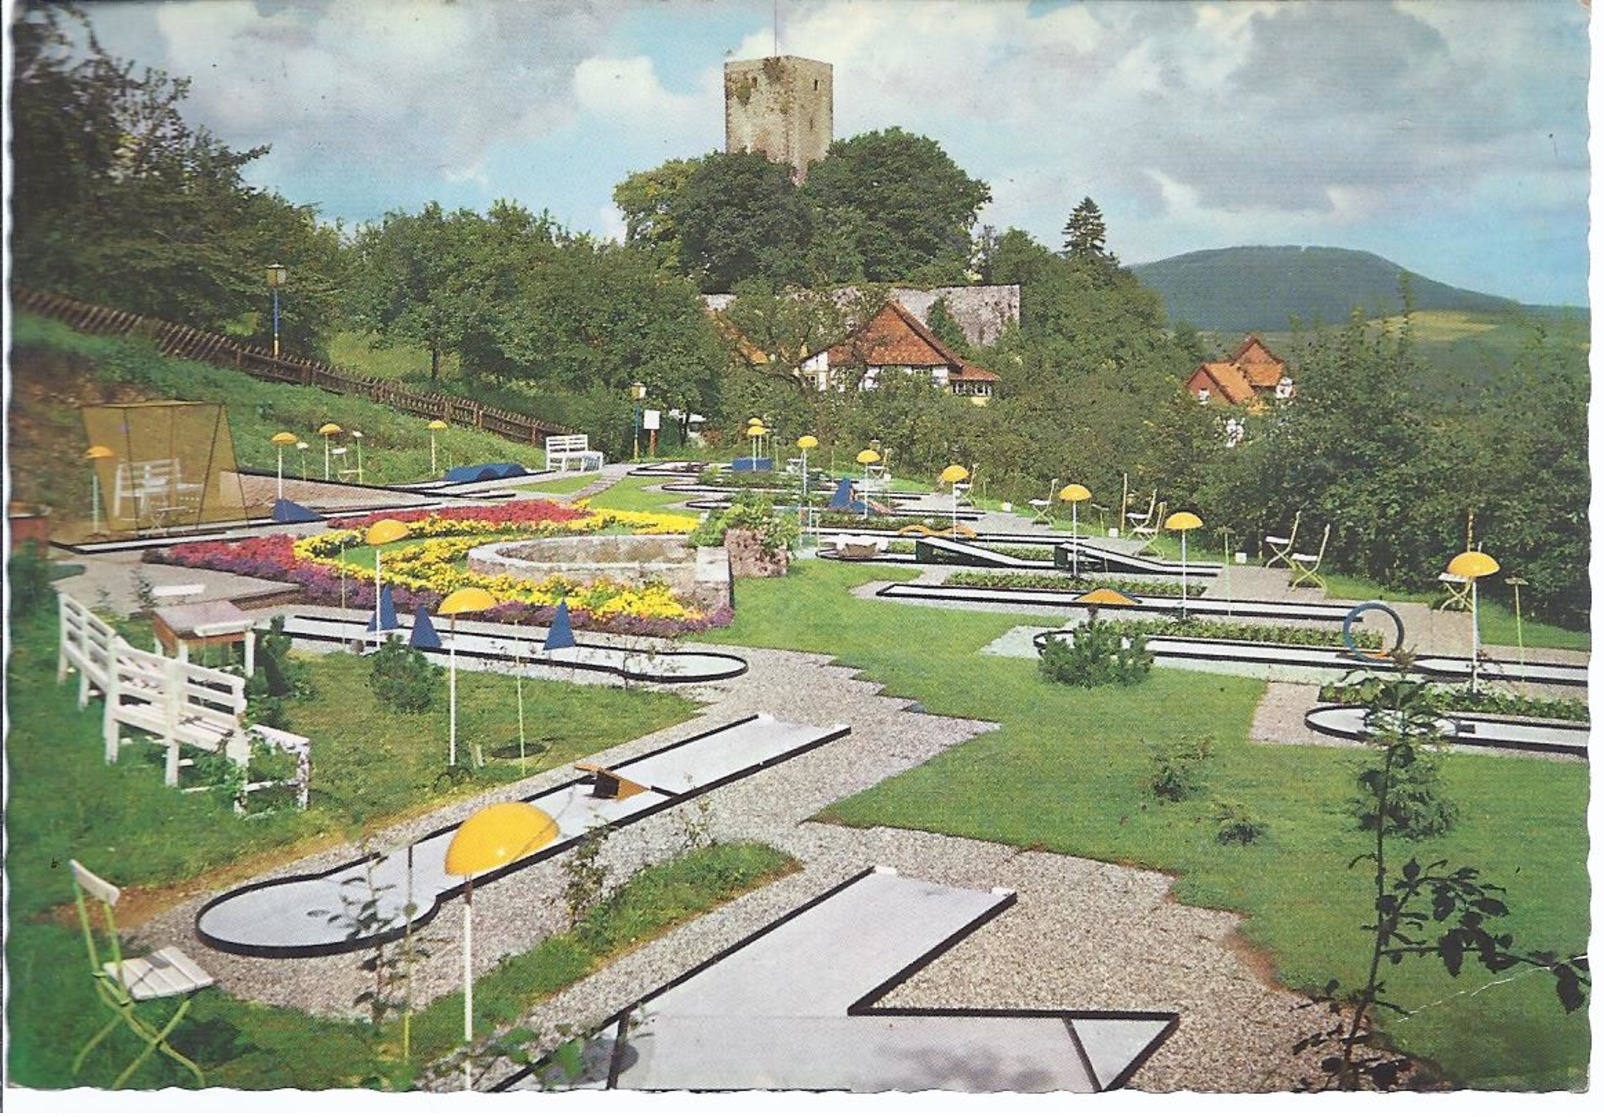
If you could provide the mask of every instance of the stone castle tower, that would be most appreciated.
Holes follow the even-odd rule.
[[[762,59],[726,62],[724,74],[726,131],[726,152],[758,151],[774,162],[789,164],[798,183],[805,179],[808,165],[823,158],[833,138],[833,67],[828,63],[791,56],[781,56]]]

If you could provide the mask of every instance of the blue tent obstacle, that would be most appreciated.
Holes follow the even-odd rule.
[[[320,522],[324,517],[302,505],[284,498],[280,498],[275,501],[272,511],[272,522],[284,524]]]
[[[366,632],[386,632],[395,631],[399,626],[391,586],[382,586],[376,615],[370,617],[366,626]]]
[[[440,650],[443,646],[426,608],[420,604],[416,610],[409,640],[409,645],[415,648],[427,650]]]
[[[548,651],[577,646],[573,635],[566,599],[559,602],[551,622],[543,650]]]
[[[496,480],[525,476],[529,473],[521,464],[510,462],[501,462],[462,466],[448,470],[445,475],[445,481],[449,483],[463,483]]]
[[[852,496],[852,481],[850,477],[844,477],[840,481],[836,490],[827,506],[827,511],[846,511],[860,513],[866,512],[866,505],[862,500],[853,501]]]

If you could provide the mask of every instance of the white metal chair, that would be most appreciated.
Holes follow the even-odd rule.
[[[1446,594],[1445,600],[1439,605],[1439,609],[1446,611],[1450,610],[1469,611],[1471,607],[1471,579],[1466,576],[1444,572],[1438,575],[1438,581],[1443,587]]]
[[[1130,531],[1131,536],[1140,541],[1140,545],[1133,554],[1140,555],[1153,547],[1158,536],[1162,532],[1167,510],[1167,501],[1158,503],[1150,509],[1149,514],[1139,522],[1135,522]]]
[[[1137,529],[1151,527],[1155,522],[1154,517],[1157,510],[1157,498],[1156,489],[1151,492],[1148,509],[1144,512],[1125,510],[1123,513],[1125,522],[1123,526],[1132,534],[1136,534]]]
[[[71,859],[74,893],[97,993],[113,1017],[79,1052],[71,1067],[76,1076],[88,1054],[122,1024],[144,1041],[144,1049],[120,1074],[112,1086],[120,1089],[151,1054],[161,1051],[191,1072],[201,1087],[205,1086],[204,1074],[196,1063],[170,1046],[167,1038],[185,1016],[195,993],[215,983],[213,978],[176,946],[168,946],[140,958],[123,958],[113,913],[121,890]],[[177,1009],[159,1027],[140,1017],[136,1006],[143,1002],[178,998]],[[96,944],[87,899],[99,901],[110,942],[110,960],[103,961]]]
[[[1052,522],[1049,512],[1053,498],[1058,488],[1058,481],[1055,477],[1050,484],[1048,495],[1046,499],[1033,499],[1027,502],[1036,510],[1030,523],[1050,526]]]
[[[1292,553],[1289,557],[1293,575],[1289,586],[1294,588],[1307,583],[1322,589],[1326,587],[1325,578],[1318,573],[1330,535],[1331,527],[1328,523],[1323,532],[1321,545],[1316,553]]]
[[[1293,565],[1291,559],[1301,519],[1301,509],[1295,514],[1291,530],[1287,536],[1264,535],[1263,542],[1270,548],[1271,556],[1263,564],[1268,568],[1279,562],[1289,568]]]

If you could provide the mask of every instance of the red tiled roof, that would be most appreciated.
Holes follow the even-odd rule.
[[[1230,361],[1241,367],[1250,382],[1256,387],[1270,388],[1275,386],[1286,373],[1286,362],[1273,353],[1257,336],[1249,334],[1231,356]]]
[[[833,367],[859,364],[871,366],[902,366],[912,368],[932,368],[942,366],[958,369],[963,365],[962,359],[954,354],[916,317],[894,300],[886,303],[869,322],[844,341],[828,349],[828,362]]]
[[[1198,366],[1186,383],[1187,391],[1194,394],[1200,389],[1208,389],[1212,398],[1217,396],[1223,402],[1234,405],[1243,403],[1254,398],[1254,389],[1240,368],[1230,362],[1205,362]]]
[[[975,364],[964,362],[956,371],[949,374],[949,382],[967,381],[976,382],[995,382],[1000,379],[997,375]]]

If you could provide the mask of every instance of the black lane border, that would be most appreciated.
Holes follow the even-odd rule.
[[[397,941],[407,933],[407,925],[369,936],[300,947],[247,946],[216,938],[202,931],[200,921],[209,910],[235,897],[274,886],[333,877],[386,856],[376,852],[324,871],[283,876],[242,886],[213,898],[198,910],[195,917],[196,936],[203,944],[229,954],[277,959],[332,956]],[[827,730],[789,750],[682,793],[670,794],[664,801],[612,825],[620,829],[851,734],[850,725]],[[493,871],[474,876],[475,883],[481,887],[566,851],[584,839],[579,834]],[[609,771],[620,772],[628,765],[653,758],[724,731],[759,720],[760,714],[752,714],[610,765]],[[437,892],[433,904],[414,918],[410,925],[413,930],[430,922],[445,903],[465,891],[466,883]],[[527,802],[585,784],[594,784],[594,775],[573,778],[517,801]],[[461,821],[440,827],[408,843],[409,848],[459,828]]]
[[[894,583],[877,590],[875,596],[892,600],[953,602],[968,604],[1024,605],[1055,609],[1072,608],[1154,612],[1178,615],[1181,611],[1180,604],[1147,604],[1138,599],[1131,605],[1112,606],[1105,604],[1068,599],[1066,590],[987,589],[906,583]],[[1245,601],[1233,600],[1228,604],[1243,617],[1263,617],[1321,623],[1339,623],[1348,610],[1342,606],[1323,606],[1310,604]],[[1334,615],[1329,617],[1303,612],[1284,612],[1276,608],[1282,604],[1301,609],[1330,609]],[[1189,608],[1204,599],[1212,606],[1225,604],[1219,598],[1197,599],[1188,598]],[[1204,610],[1209,619],[1219,615],[1214,607]]]
[[[1074,1051],[1098,1093],[1120,1088],[1179,1026],[1178,1012],[1084,1010],[885,1007],[876,1003],[966,938],[1017,903],[1017,892],[996,894],[998,901],[848,1005],[845,1016],[890,1017],[1033,1019],[1053,1018],[1064,1021]],[[876,873],[872,867],[852,875],[650,991],[601,1022],[589,1034],[601,1035],[611,1028],[617,1029],[606,1089],[619,1089],[620,1063],[628,1035],[628,1022],[637,1010]],[[1075,1019],[1126,1019],[1168,1021],[1165,1027],[1114,1080],[1101,1084],[1072,1025]],[[536,1064],[525,1067],[492,1087],[490,1092],[504,1092],[539,1069]],[[737,1092],[708,1089],[688,1091],[694,1093]]]
[[[750,669],[749,662],[740,657],[721,652],[663,651],[657,652],[638,652],[634,654],[660,657],[699,656],[722,659],[737,663],[738,667],[717,673],[674,677],[662,676],[598,664],[569,663],[543,659],[538,656],[518,656],[500,652],[459,651],[457,656],[513,664],[526,663],[536,666],[587,671],[614,675],[630,681],[661,683],[665,685],[684,685],[722,681],[738,677]],[[286,632],[292,639],[342,644],[350,644],[355,637],[342,637],[328,634]],[[361,621],[344,621],[334,618],[294,616],[298,619],[336,624],[361,625]],[[420,648],[423,653],[430,656],[449,657],[449,649]],[[602,650],[619,650],[606,645],[580,644],[576,641],[576,646]],[[521,639],[508,635],[505,639]]]
[[[1455,731],[1449,742],[1454,746],[1574,756],[1586,760],[1589,755],[1587,747],[1543,743],[1493,742],[1477,738],[1476,734],[1461,735],[1460,725],[1466,721],[1483,721],[1495,724],[1514,725],[1571,730],[1583,729],[1590,732],[1590,725],[1545,719],[1524,720],[1493,715],[1444,712],[1438,717],[1454,725]],[[1362,711],[1363,707],[1339,703],[1318,705],[1306,711],[1304,721],[1306,727],[1324,735],[1362,742],[1370,737],[1367,732],[1340,729],[1315,724],[1314,718],[1318,714],[1335,711]]]

